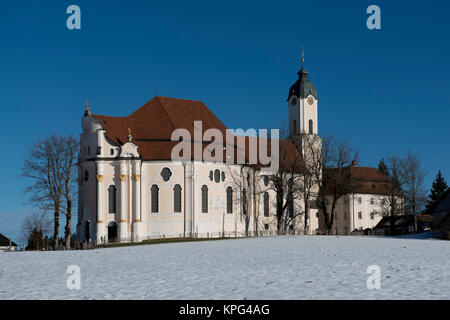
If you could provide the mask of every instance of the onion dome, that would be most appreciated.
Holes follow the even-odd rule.
[[[317,90],[316,90],[315,86],[311,83],[307,77],[308,76],[308,72],[302,66],[302,69],[297,73],[299,77],[297,81],[290,87],[289,91],[288,100],[294,95],[298,98],[300,99],[305,98],[311,94],[312,95],[318,100]]]

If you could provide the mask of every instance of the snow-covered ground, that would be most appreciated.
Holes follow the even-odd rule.
[[[275,237],[133,246],[85,251],[0,253],[0,299],[450,299],[450,241],[383,238],[377,237],[297,236]],[[78,265],[81,271],[81,290],[69,290],[65,283],[69,276],[66,272],[69,265]],[[366,269],[372,265],[380,266],[381,273],[381,288],[369,290],[366,283],[369,276]]]

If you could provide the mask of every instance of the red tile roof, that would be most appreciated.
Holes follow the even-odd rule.
[[[387,177],[376,168],[368,167],[349,166],[342,169],[345,170],[341,174],[342,179],[347,181],[350,180],[350,185],[349,192],[353,193],[370,194],[376,194],[385,195],[389,194],[389,178]],[[333,175],[336,175],[338,169],[334,168],[324,170],[324,174],[328,174],[332,178],[329,180],[333,181],[332,179]],[[334,187],[334,183],[330,183],[327,187],[329,192],[331,193]]]
[[[106,136],[111,142],[120,146],[127,142],[128,128],[130,128],[133,136],[132,142],[138,146],[138,152],[143,160],[171,160],[171,151],[179,142],[171,141],[172,132],[176,129],[187,129],[194,139],[194,121],[202,121],[202,134],[209,129],[217,129],[222,132],[225,141],[226,137],[226,127],[214,114],[206,105],[198,101],[161,97],[155,97],[127,117],[114,117],[102,115],[92,115],[106,131]],[[286,140],[280,140],[280,161],[292,161],[294,158],[299,164],[304,162],[294,143]],[[258,138],[246,137],[245,158],[247,163],[249,159],[249,142]],[[202,151],[212,142],[204,141],[202,145]],[[235,154],[242,152],[237,149],[237,136],[235,136]],[[191,152],[193,158],[193,144],[199,142],[195,141],[191,143]],[[270,155],[270,140],[267,147]]]

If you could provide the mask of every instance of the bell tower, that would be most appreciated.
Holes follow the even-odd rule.
[[[318,106],[318,97],[316,87],[308,80],[308,72],[304,67],[304,50],[302,47],[302,67],[300,71],[298,71],[298,79],[290,88],[288,97],[289,119],[289,134],[294,137],[303,134],[318,135],[318,114],[317,110]]]

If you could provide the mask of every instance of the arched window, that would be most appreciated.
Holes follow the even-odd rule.
[[[226,190],[227,208],[227,213],[233,213],[233,191],[231,186],[228,186]]]
[[[268,192],[264,192],[264,217],[269,217],[269,196]]]
[[[111,184],[108,188],[108,212],[111,213],[116,213],[116,187],[112,185]]]
[[[310,119],[309,122],[309,134],[313,134],[313,120]]]
[[[159,210],[159,187],[156,185],[152,185],[151,190],[151,212],[154,213],[158,212]]]
[[[208,211],[208,187],[205,185],[203,185],[201,189],[202,199],[202,213],[207,213]]]
[[[176,184],[173,189],[174,193],[174,212],[181,212],[181,186],[178,184]]]
[[[216,183],[219,183],[220,181],[220,172],[217,168],[214,172],[214,179]]]

